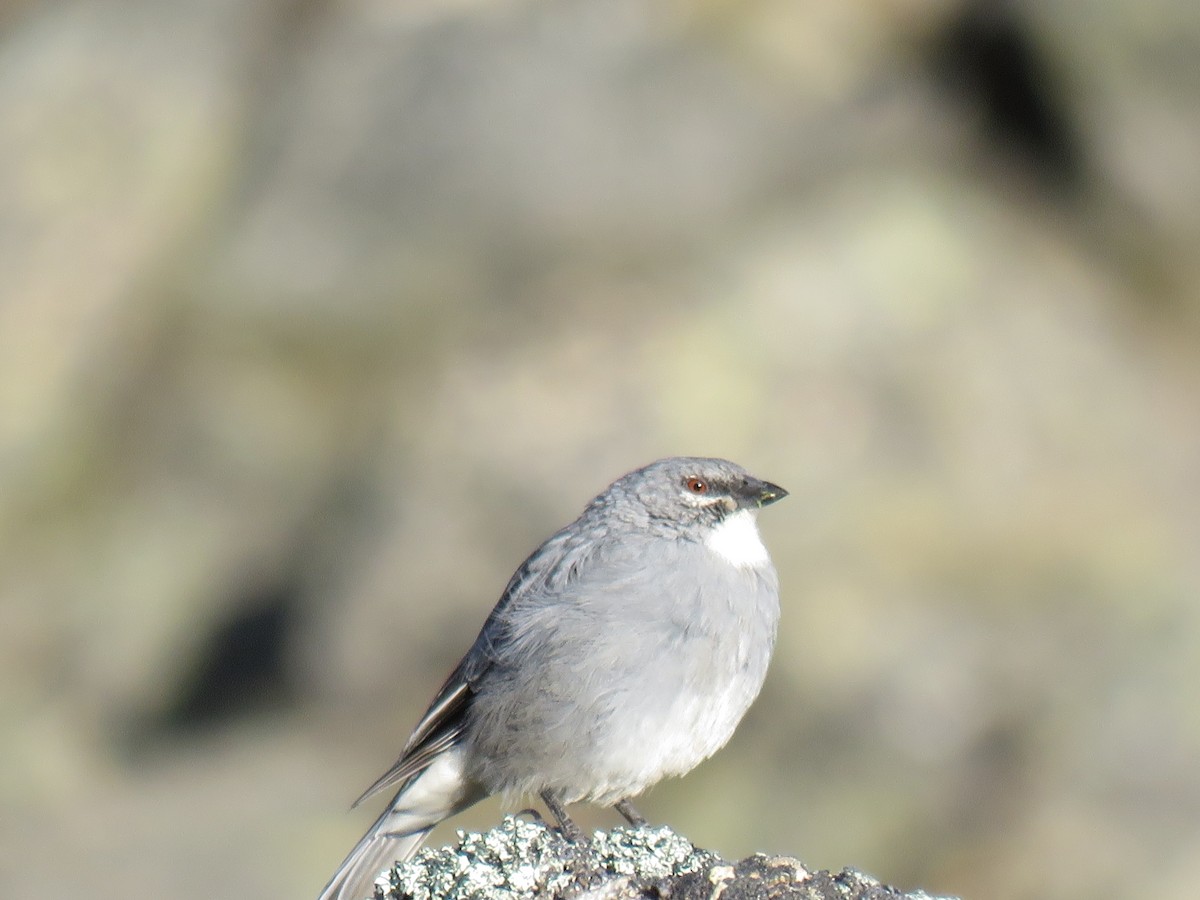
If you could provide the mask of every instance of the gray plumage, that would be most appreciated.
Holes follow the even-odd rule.
[[[724,745],[761,687],[774,644],[779,613],[777,577],[753,521],[758,508],[787,495],[779,486],[756,479],[731,461],[702,458],[668,458],[623,476],[595,498],[575,521],[550,538],[518,568],[473,645],[435,697],[394,766],[358,799],[398,786],[394,800],[333,875],[319,900],[360,900],[371,895],[374,878],[395,861],[412,857],[435,824],[488,795],[541,795],[558,815],[563,804],[585,801],[613,806],[636,821],[628,800],[663,778],[684,774]]]

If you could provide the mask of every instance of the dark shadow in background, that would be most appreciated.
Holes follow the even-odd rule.
[[[188,656],[164,674],[170,688],[160,706],[132,711],[118,726],[114,741],[131,761],[181,742],[196,739],[232,724],[292,712],[305,703],[308,686],[297,667],[297,653],[313,624],[313,598],[329,596],[319,585],[344,563],[339,554],[370,533],[376,512],[363,465],[353,457],[347,467],[349,474],[335,479],[297,530],[272,558],[252,561],[252,574],[232,575],[224,596],[209,605],[219,612],[207,621],[207,631],[194,645]]]
[[[287,709],[296,701],[296,687],[288,673],[288,651],[299,619],[300,593],[297,585],[282,582],[253,590],[230,603],[231,615],[214,626],[182,681],[172,702],[150,721],[150,731],[169,734],[203,729],[234,718]]]
[[[968,0],[934,41],[930,55],[934,76],[979,116],[984,135],[1003,153],[1020,161],[1036,178],[1042,187],[1066,197],[1079,191],[1086,168],[1080,135],[1070,113],[1067,93],[1043,47],[1039,45],[1035,29],[1017,5],[1006,0]]]

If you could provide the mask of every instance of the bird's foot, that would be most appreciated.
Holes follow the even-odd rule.
[[[636,828],[646,827],[648,824],[647,820],[634,808],[629,798],[623,798],[616,803],[614,807],[619,814],[624,817],[629,824]]]
[[[564,806],[553,792],[546,790],[541,792],[540,797],[558,823],[560,833],[570,843],[581,843],[584,839],[583,831],[571,819],[567,814]]]

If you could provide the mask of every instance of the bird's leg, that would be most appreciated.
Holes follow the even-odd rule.
[[[566,812],[565,807],[551,790],[547,789],[540,792],[540,797],[559,824],[559,830],[569,843],[579,843],[583,838],[583,832],[570,818]]]
[[[629,798],[624,798],[615,803],[615,808],[630,824],[636,828],[644,827],[648,825],[647,821],[633,806]]]

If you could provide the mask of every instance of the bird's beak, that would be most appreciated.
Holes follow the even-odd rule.
[[[788,491],[778,485],[764,481],[752,480],[749,486],[751,499],[761,508],[788,496]]]

